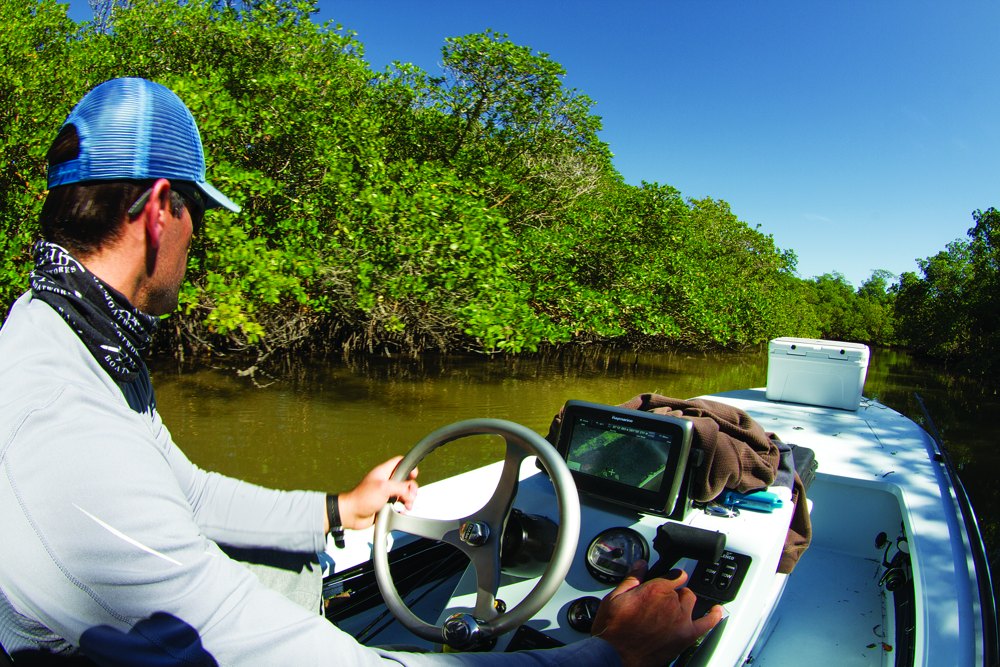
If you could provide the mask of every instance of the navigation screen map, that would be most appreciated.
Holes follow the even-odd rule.
[[[672,444],[670,435],[640,428],[633,425],[585,416],[580,416],[575,423],[567,457],[567,464],[570,469],[597,477],[611,480],[637,488],[655,491],[660,489]]]

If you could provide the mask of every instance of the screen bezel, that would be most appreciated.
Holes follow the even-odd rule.
[[[581,418],[612,423],[612,416],[636,427],[669,436],[671,442],[660,487],[656,490],[644,489],[628,484],[572,469],[570,470],[579,491],[613,504],[626,507],[661,516],[669,516],[673,513],[687,468],[692,439],[693,424],[688,420],[670,416],[575,400],[570,400],[565,405],[556,448],[568,464],[574,431]]]

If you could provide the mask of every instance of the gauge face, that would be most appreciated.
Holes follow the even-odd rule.
[[[567,620],[570,627],[580,632],[588,634],[591,632],[594,619],[601,601],[599,598],[592,596],[585,596],[572,601],[567,609]]]
[[[597,535],[588,547],[586,554],[586,565],[588,570],[597,580],[607,583],[617,583],[624,579],[633,564],[640,559],[649,561],[649,548],[645,539],[635,530],[624,527],[616,527],[604,531]]]

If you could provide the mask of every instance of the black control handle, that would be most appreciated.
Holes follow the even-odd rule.
[[[672,522],[667,522],[658,527],[656,536],[653,541],[653,546],[660,558],[648,571],[647,578],[664,576],[680,560],[686,557],[701,561],[716,562],[721,558],[726,544],[726,535],[718,531],[712,531]]]

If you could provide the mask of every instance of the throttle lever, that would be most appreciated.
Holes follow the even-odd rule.
[[[653,546],[660,558],[648,571],[647,578],[664,576],[682,558],[687,557],[699,561],[716,562],[721,558],[726,544],[726,535],[718,531],[712,531],[674,522],[666,522],[658,527],[656,536],[653,541]]]

